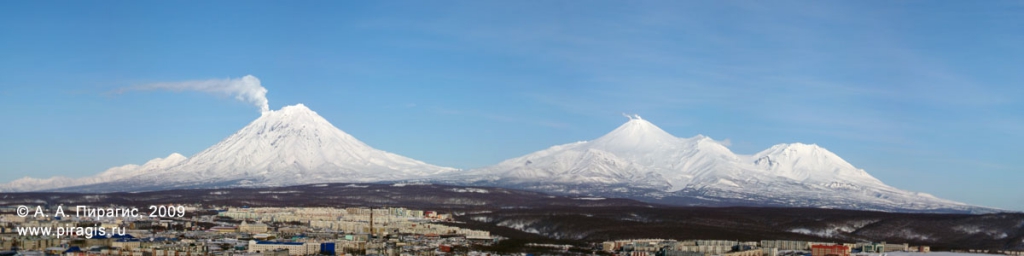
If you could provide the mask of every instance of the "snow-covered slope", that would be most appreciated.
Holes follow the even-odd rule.
[[[398,155],[372,148],[339,129],[301,103],[274,111],[269,111],[239,131],[213,146],[189,158],[176,154],[152,160],[143,165],[128,165],[112,168],[98,175],[80,179],[58,177],[44,180],[25,178],[0,186],[4,191],[36,191],[75,187],[79,190],[146,190],[181,187],[226,186],[272,186],[329,182],[369,182],[415,178],[457,170],[452,168],[439,167]]]
[[[927,194],[904,191],[886,185],[863,170],[858,169],[835,154],[819,146],[798,143],[780,144],[753,155],[737,155],[713,139],[700,135],[689,138],[677,138],[638,116],[633,116],[629,121],[611,132],[595,140],[561,145],[504,161],[496,165],[438,178],[445,182],[464,184],[489,185],[523,188],[558,193],[569,193],[606,196],[620,196],[668,201],[685,199],[688,204],[711,205],[766,205],[891,210],[929,211],[934,210],[963,211],[985,210],[961,203],[937,198]]]
[[[25,177],[0,186],[0,191],[10,192],[17,191],[41,191],[80,186],[97,184],[125,179],[142,175],[154,171],[170,167],[179,164],[187,158],[177,153],[174,153],[165,158],[156,158],[146,162],[142,165],[131,164],[110,168],[99,174],[92,176],[79,179],[60,176],[43,179],[29,177]]]
[[[492,166],[464,172],[432,165],[372,148],[337,128],[302,104],[267,112],[244,128],[213,146],[189,158],[176,154],[152,160],[144,164],[115,167],[97,175],[78,179],[59,177],[44,179],[24,178],[0,186],[0,191],[29,191],[52,190],[81,191],[138,191],[177,188],[193,188],[239,186],[275,186],[331,182],[369,182],[415,180],[429,180],[458,184],[501,186],[559,193],[632,198],[665,203],[699,205],[763,205],[863,209],[894,211],[939,211],[980,212],[993,210],[937,198],[928,194],[905,191],[889,186],[822,147],[812,144],[780,144],[752,155],[738,155],[709,137],[677,138],[637,115],[611,132],[594,140],[560,145],[505,161]]]
[[[815,144],[807,144],[796,143],[792,144],[779,144],[753,155],[755,166],[776,175],[806,183],[825,183],[843,181],[850,183],[881,185],[883,183],[863,170],[858,169],[835,154]]]
[[[725,147],[705,136],[698,136],[691,138],[676,138],[646,120],[636,117],[613,131],[593,141],[572,143],[558,146],[502,162],[496,165],[475,170],[459,175],[456,179],[485,179],[493,181],[502,180],[508,182],[528,182],[545,181],[584,184],[592,183],[609,184],[624,184],[669,191],[677,191],[687,186],[702,174],[715,172],[724,175],[739,175],[741,170],[730,168],[726,163],[736,162],[740,159]]]

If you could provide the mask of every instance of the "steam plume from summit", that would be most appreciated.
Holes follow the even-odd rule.
[[[122,93],[128,91],[137,91],[164,90],[177,92],[188,91],[195,91],[208,93],[225,96],[234,96],[235,99],[254,105],[260,109],[262,114],[269,111],[268,99],[266,97],[267,89],[262,86],[259,79],[251,75],[247,75],[240,78],[197,80],[174,82],[164,82],[140,85],[121,89],[117,93]]]

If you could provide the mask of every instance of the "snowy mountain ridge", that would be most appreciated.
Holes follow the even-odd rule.
[[[97,184],[115,181],[142,175],[149,172],[173,166],[178,164],[187,158],[179,153],[173,153],[165,158],[156,158],[146,162],[142,165],[129,164],[110,168],[103,172],[94,176],[86,177],[78,179],[60,176],[43,179],[39,179],[30,177],[25,177],[0,186],[0,191],[8,192],[21,191],[41,191],[71,187]]]
[[[337,128],[302,104],[298,104],[267,113],[233,135],[183,162],[179,165],[149,177],[158,180],[172,179],[184,174],[186,183],[195,183],[213,180],[230,180],[242,177],[258,179],[261,184],[274,186],[335,181],[342,182],[371,182],[419,177],[457,170],[452,168],[440,167],[373,148]]]
[[[637,116],[631,116],[629,121],[609,133],[594,140],[560,145],[504,161],[495,165],[459,173],[442,178],[442,182],[471,185],[487,185],[529,189],[558,193],[630,198],[699,205],[729,204],[736,205],[769,205],[858,209],[927,211],[936,210],[985,212],[990,210],[938,198],[927,194],[905,191],[887,185],[826,149],[815,144],[794,143],[777,145],[752,155],[735,154],[722,144],[702,134],[689,138],[678,138],[664,131],[652,123]]]
[[[927,211],[982,212],[994,210],[942,199],[923,193],[904,191],[887,185],[824,148],[814,144],[779,144],[752,155],[735,154],[719,142],[702,135],[686,138],[676,137],[637,115],[607,134],[593,140],[564,144],[503,161],[495,165],[467,171],[433,165],[373,148],[344,132],[302,104],[266,112],[240,130],[214,145],[190,157],[176,153],[141,164],[118,166],[93,176],[82,178],[55,177],[46,179],[23,178],[0,186],[2,192],[37,191],[105,192],[222,187],[260,187],[339,182],[369,183],[403,181],[429,181],[453,184],[509,187],[550,193],[605,197],[623,197],[670,204],[697,205],[759,205],[861,209],[891,211]]]
[[[258,118],[234,134],[211,147],[189,158],[176,153],[164,158],[153,159],[142,165],[127,165],[111,168],[97,175],[78,179],[59,177],[46,179],[24,178],[0,186],[0,191],[36,191],[73,188],[77,191],[123,190],[127,191],[150,190],[180,187],[227,186],[276,186],[331,182],[372,182],[423,177],[458,170],[453,168],[434,166],[423,162],[373,148],[342,131],[302,104],[297,104],[274,111],[266,111]]]

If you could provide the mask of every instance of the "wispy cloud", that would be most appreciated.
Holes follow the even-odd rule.
[[[261,112],[265,112],[269,111],[268,99],[266,97],[267,89],[262,86],[260,80],[254,76],[249,75],[239,78],[198,80],[171,82],[164,82],[145,84],[122,88],[114,92],[119,94],[132,91],[152,91],[156,90],[177,92],[188,91],[194,91],[208,93],[223,96],[232,96],[237,100],[251,104],[259,108]]]

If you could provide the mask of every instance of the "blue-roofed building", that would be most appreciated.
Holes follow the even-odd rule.
[[[109,233],[109,232],[102,236],[100,236],[98,231],[94,232],[90,239],[112,239],[116,240],[125,239],[134,239],[135,237],[129,234],[126,234],[122,235]]]
[[[65,253],[82,252],[81,248],[77,246],[72,246],[63,252]]]

